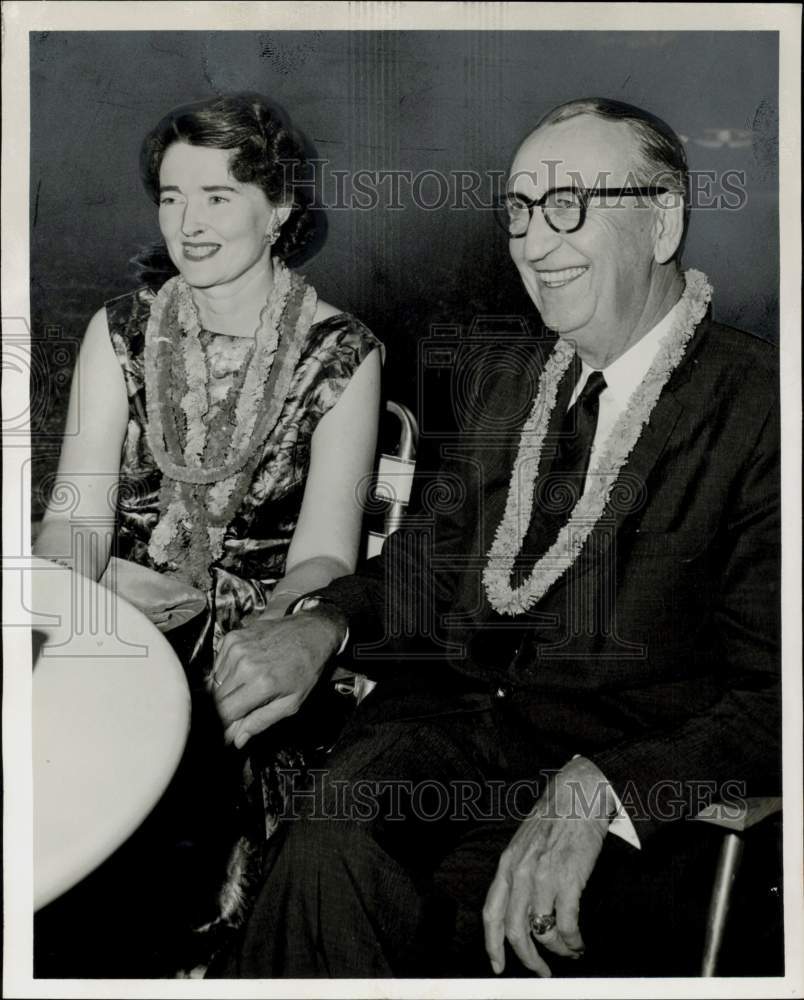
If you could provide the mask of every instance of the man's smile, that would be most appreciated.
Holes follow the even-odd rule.
[[[539,282],[549,288],[557,288],[564,287],[578,278],[588,270],[588,266],[575,267],[558,270],[536,270],[536,274]]]

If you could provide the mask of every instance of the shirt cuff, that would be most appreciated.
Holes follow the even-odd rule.
[[[616,807],[616,812],[609,825],[608,832],[620,838],[638,850],[641,850],[641,843],[635,828],[622,803],[611,785],[609,785]],[[572,760],[576,759],[581,754],[574,754]]]
[[[609,826],[609,832],[625,841],[638,850],[641,850],[641,843],[635,828],[614,789],[611,789],[616,807],[616,813]]]
[[[292,604],[288,610],[289,614],[294,615],[299,612],[315,609],[324,602],[322,598],[315,596],[310,597],[303,597]],[[350,635],[348,625],[344,638],[335,656],[342,656],[349,642]]]

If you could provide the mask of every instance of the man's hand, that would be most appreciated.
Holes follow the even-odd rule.
[[[346,619],[334,605],[322,604],[317,608],[275,621],[259,620],[225,635],[218,652],[213,673],[213,691],[218,712],[226,728],[225,738],[241,749],[251,736],[258,734],[283,718],[295,713],[318,682],[328,661],[338,649],[346,633]]]
[[[507,938],[522,963],[538,975],[548,977],[552,973],[535,946],[530,924],[530,916],[555,914],[557,926],[534,939],[540,946],[562,956],[579,958],[584,948],[578,925],[581,894],[598,858],[615,806],[612,790],[601,771],[585,758],[577,757],[553,777],[531,814],[521,825],[502,855],[483,910],[486,947],[494,973],[502,973],[505,963],[504,942]]]

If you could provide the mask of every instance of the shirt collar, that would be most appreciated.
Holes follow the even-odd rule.
[[[674,321],[681,304],[680,299],[660,322],[623,354],[602,371],[606,382],[606,395],[625,403],[644,378],[657,354],[661,341]],[[582,360],[582,371],[574,392],[572,402],[582,390],[590,374],[595,370]]]

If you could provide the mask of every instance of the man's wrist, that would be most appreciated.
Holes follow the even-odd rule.
[[[303,597],[289,606],[286,613],[293,615],[304,612],[315,612],[318,617],[322,618],[331,624],[335,631],[337,650],[335,655],[341,656],[349,642],[348,620],[342,609],[332,602],[318,596]]]
[[[590,759],[577,755],[557,773],[572,791],[572,803],[573,815],[582,815],[586,818],[596,820],[608,826],[617,816],[619,805],[617,797],[611,785],[601,770]]]
[[[575,755],[564,769],[579,767],[584,777],[584,796],[587,802],[595,801],[600,803],[598,808],[599,818],[605,817],[609,833],[625,841],[637,850],[641,849],[641,844],[633,824],[613,787],[597,764],[581,755]]]

